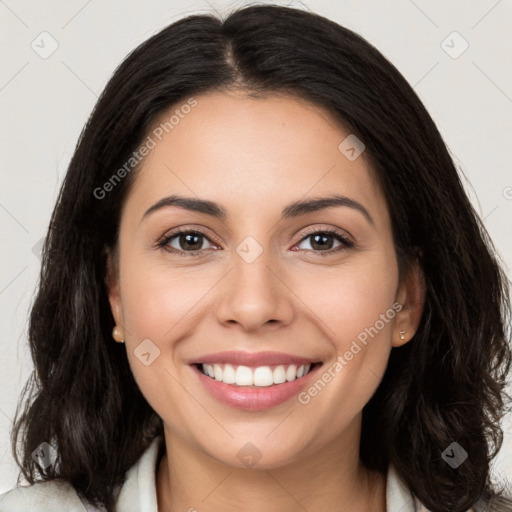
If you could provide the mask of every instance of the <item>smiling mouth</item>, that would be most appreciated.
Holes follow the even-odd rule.
[[[314,369],[323,363],[319,362],[316,363],[299,365],[295,364],[270,365],[266,365],[255,367],[250,367],[242,365],[222,364],[210,364],[198,363],[194,365],[202,374],[214,380],[239,387],[267,387],[281,384],[299,379],[309,374]]]

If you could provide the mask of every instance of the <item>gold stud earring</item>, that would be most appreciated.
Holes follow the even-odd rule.
[[[400,331],[400,338],[403,342],[405,339],[405,335],[406,331]]]
[[[124,337],[121,331],[121,329],[119,329],[117,325],[113,328],[112,335],[113,339],[117,342],[122,343],[124,343]]]

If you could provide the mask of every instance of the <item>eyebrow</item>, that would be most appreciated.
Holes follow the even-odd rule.
[[[360,212],[373,227],[375,227],[374,220],[366,208],[358,202],[345,196],[334,194],[330,196],[322,198],[316,198],[292,202],[284,208],[281,214],[281,220],[285,220],[328,208],[333,207],[348,207]],[[175,206],[183,208],[187,210],[207,215],[223,220],[227,219],[227,211],[217,203],[207,200],[181,196],[177,195],[172,195],[161,199],[151,206],[143,215],[141,222],[151,214],[160,209],[169,206]]]

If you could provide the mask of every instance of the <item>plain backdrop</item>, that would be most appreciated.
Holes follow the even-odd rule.
[[[211,0],[178,1],[160,0],[72,0],[66,1],[0,0],[0,104],[1,108],[0,223],[1,228],[0,303],[0,493],[15,486],[17,471],[10,449],[9,435],[19,394],[32,369],[26,336],[28,312],[34,293],[40,267],[38,244],[45,234],[58,191],[80,132],[99,95],[115,68],[133,48],[165,26],[189,14],[225,11],[251,2]],[[285,2],[279,0],[274,3],[312,10],[358,32],[381,51],[400,71],[417,92],[439,128],[457,165],[465,175],[464,181],[468,194],[481,216],[511,276],[512,246],[510,223],[512,216],[512,68],[507,63],[512,52],[512,2],[508,0],[450,0],[393,0],[389,1],[313,0]],[[504,445],[495,462],[494,471],[512,481],[512,421],[508,415],[503,425],[505,433]]]

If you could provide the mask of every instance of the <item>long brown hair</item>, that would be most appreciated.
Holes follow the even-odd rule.
[[[27,481],[65,479],[92,502],[113,511],[116,487],[155,436],[162,433],[162,422],[141,393],[130,370],[124,347],[111,341],[113,322],[105,286],[105,251],[116,247],[120,212],[136,170],[129,172],[103,198],[97,191],[130,159],[159,115],[181,101],[204,92],[233,88],[263,94],[282,91],[325,108],[364,143],[375,175],[386,196],[392,220],[394,243],[402,274],[417,258],[425,275],[426,295],[422,319],[414,339],[391,352],[387,370],[376,392],[364,408],[360,455],[366,467],[385,473],[390,462],[414,494],[433,512],[462,512],[471,506],[480,511],[488,503],[512,506],[491,484],[490,463],[503,442],[499,422],[505,411],[505,380],[511,365],[510,333],[504,331],[510,319],[509,284],[488,234],[465,193],[457,170],[436,126],[410,85],[390,62],[361,36],[317,14],[287,7],[257,5],[232,11],[223,21],[212,15],[192,15],[169,25],[134,50],[116,70],[99,99],[81,135],[63,183],[50,223],[44,247],[38,292],[30,314],[29,339],[35,370],[20,400],[12,436],[14,454]],[[57,462],[42,470],[30,455],[44,440],[58,447]],[[455,470],[443,460],[442,452],[454,441],[467,451],[469,458]],[[19,460],[15,447],[21,437],[22,454]]]

